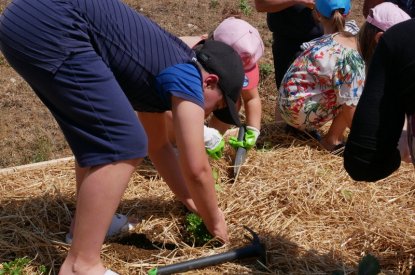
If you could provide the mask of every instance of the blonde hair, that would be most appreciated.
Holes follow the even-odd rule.
[[[367,22],[365,22],[361,28],[358,34],[357,45],[359,52],[363,59],[367,69],[369,65],[375,50],[377,43],[375,39],[375,37],[378,32],[382,32],[382,30],[371,24]]]
[[[339,11],[341,10],[335,10],[330,18],[324,17],[326,16],[321,15],[321,19],[322,23],[329,27],[330,31],[329,33],[334,33],[338,32],[347,34],[349,32],[345,32],[345,16]]]

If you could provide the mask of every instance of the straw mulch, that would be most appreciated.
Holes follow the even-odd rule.
[[[362,256],[370,253],[379,259],[384,274],[408,274],[412,264],[415,242],[414,167],[404,163],[400,169],[387,179],[374,183],[357,183],[350,179],[342,165],[342,158],[323,151],[312,140],[301,140],[285,134],[281,126],[269,125],[264,127],[257,150],[251,150],[239,176],[235,181],[231,176],[231,158],[234,150],[228,148],[225,157],[219,161],[212,161],[212,167],[220,173],[218,195],[221,207],[226,215],[231,242],[228,246],[219,248],[195,247],[185,242],[183,227],[184,209],[162,181],[150,163],[146,162],[138,168],[121,203],[118,211],[136,218],[140,222],[130,235],[106,242],[102,250],[102,258],[108,267],[122,274],[145,274],[150,268],[223,252],[249,244],[243,226],[247,226],[256,232],[266,247],[268,262],[266,268],[252,259],[225,263],[188,273],[213,274],[327,274],[337,270],[349,274],[356,274],[357,266]],[[31,169],[0,174],[0,262],[26,256],[33,260],[25,270],[31,274],[41,265],[45,265],[52,274],[56,274],[69,246],[63,243],[74,207],[75,186],[72,160]]]

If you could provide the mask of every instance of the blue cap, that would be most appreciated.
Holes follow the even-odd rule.
[[[350,10],[351,4],[350,5],[350,0],[316,0],[315,2],[315,6],[318,12],[327,18],[331,18],[333,14],[334,11],[339,9],[343,9],[344,10],[340,12],[343,14],[348,14]]]

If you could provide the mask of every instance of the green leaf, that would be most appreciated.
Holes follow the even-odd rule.
[[[215,185],[215,191],[217,192],[221,192],[222,190],[221,185],[217,183]]]
[[[187,231],[194,240],[195,244],[199,246],[199,245],[203,245],[205,244],[213,238],[212,236],[207,229],[201,218],[197,215],[193,213],[191,213],[186,216],[186,229]]]
[[[349,190],[344,189],[340,191],[342,192],[341,193],[346,200],[349,201],[352,199],[353,195],[353,193]]]
[[[213,168],[212,173],[212,175],[215,180],[215,182],[217,182],[219,178],[219,171],[215,168]]]

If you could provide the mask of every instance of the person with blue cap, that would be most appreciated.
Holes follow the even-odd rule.
[[[363,88],[365,77],[365,65],[357,49],[356,37],[345,30],[345,19],[351,9],[350,0],[316,0],[315,5],[316,18],[320,21],[324,29],[324,35],[311,41],[309,47],[297,57],[288,70],[284,77],[278,94],[277,109],[287,124],[301,131],[314,132],[328,122],[333,121],[326,134],[319,140],[321,145],[330,152],[335,152],[344,146],[344,133],[346,128],[350,128],[355,107],[358,102]]]

